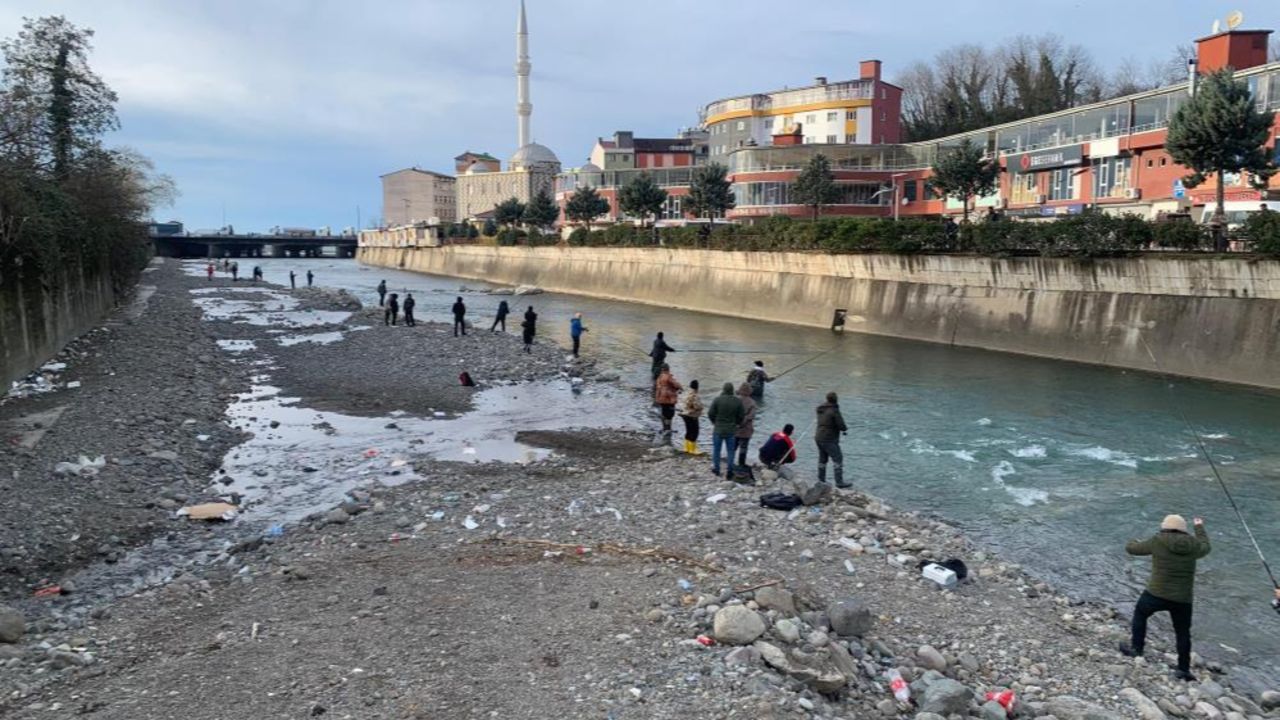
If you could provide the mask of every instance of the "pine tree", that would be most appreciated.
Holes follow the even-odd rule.
[[[984,158],[982,149],[966,139],[956,148],[940,153],[932,168],[931,184],[945,196],[960,200],[963,204],[963,218],[968,223],[970,198],[990,195],[995,190],[1000,170],[999,165],[993,160]]]
[[[722,214],[736,206],[730,183],[727,178],[727,167],[713,163],[696,169],[693,174],[689,191],[684,204],[685,209],[697,217],[705,217],[714,225],[714,217]]]
[[[840,192],[830,168],[830,163],[824,154],[815,154],[798,175],[790,190],[792,202],[808,206],[812,209],[813,219],[817,220],[822,207],[833,203],[839,198]]]
[[[643,226],[647,226],[648,217],[655,217],[662,212],[667,199],[668,193],[657,185],[647,173],[641,173],[623,186],[619,192],[618,200],[620,208],[623,212],[640,218]]]
[[[1217,180],[1216,196],[1217,208],[1214,219],[1215,250],[1226,250],[1225,220],[1223,216],[1225,192],[1223,175],[1227,173],[1248,172],[1255,186],[1264,187],[1277,168],[1263,146],[1268,141],[1274,118],[1273,112],[1258,112],[1247,83],[1236,80],[1228,67],[1201,78],[1194,96],[1180,107],[1170,120],[1165,147],[1174,161],[1191,169],[1193,173],[1182,180],[1189,189],[1199,186],[1213,173]]]
[[[529,227],[541,231],[553,225],[559,216],[559,209],[545,189],[541,189],[523,209],[522,218],[523,223]]]
[[[597,218],[608,213],[610,209],[609,202],[598,194],[595,189],[589,186],[584,186],[577,189],[566,202],[565,215],[568,220],[583,223],[589,232],[593,221]]]

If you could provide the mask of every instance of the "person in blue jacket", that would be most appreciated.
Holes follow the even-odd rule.
[[[581,335],[589,330],[583,326],[582,315],[579,311],[570,321],[570,333],[572,341],[572,354],[576,359],[579,355]]]

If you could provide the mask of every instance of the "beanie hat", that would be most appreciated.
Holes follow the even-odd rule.
[[[1187,532],[1187,522],[1182,516],[1175,514],[1169,514],[1162,520],[1161,527],[1162,530],[1174,530],[1182,532]]]

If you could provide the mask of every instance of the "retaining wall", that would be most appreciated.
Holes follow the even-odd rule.
[[[42,277],[13,271],[0,277],[0,382],[0,393],[7,389],[10,382],[24,376],[54,355],[70,340],[93,327],[115,304],[110,281],[106,273],[91,273],[78,267],[57,274]]]
[[[1280,389],[1280,348],[1277,343],[1280,314],[1280,261],[1151,257],[1087,260],[926,255],[830,255],[813,253],[729,252],[656,248],[495,247],[466,245],[435,248],[360,248],[359,259],[368,264],[497,283],[535,285],[547,290],[828,328],[835,308],[848,309],[847,330],[1143,370],[1155,370],[1152,354],[1167,373]]]

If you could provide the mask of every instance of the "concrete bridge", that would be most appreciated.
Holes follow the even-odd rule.
[[[157,235],[152,237],[157,255],[168,257],[192,258],[289,257],[355,257],[358,237],[348,235],[334,236],[300,236],[251,234],[245,235],[204,235],[185,234],[181,235]]]

